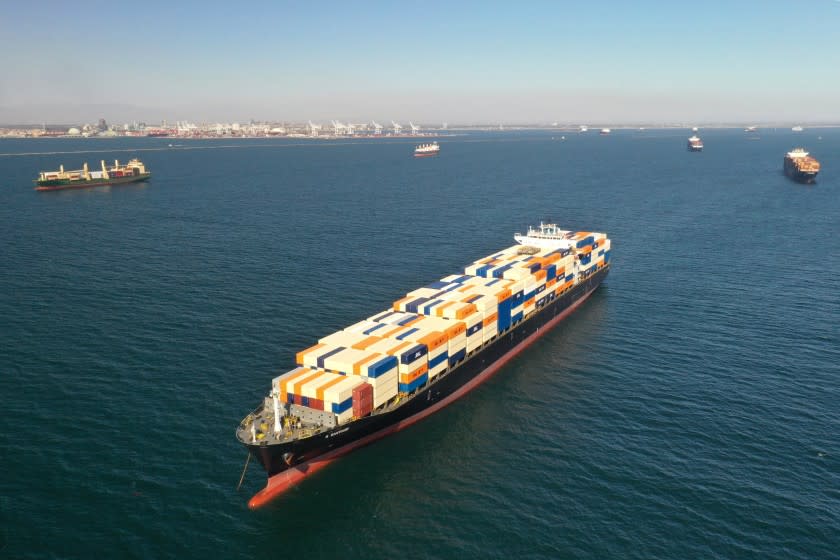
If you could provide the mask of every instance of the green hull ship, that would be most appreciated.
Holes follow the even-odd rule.
[[[151,176],[141,161],[135,158],[124,165],[120,165],[119,161],[115,161],[113,166],[107,167],[104,161],[101,162],[101,171],[90,171],[86,162],[81,170],[65,171],[62,165],[58,171],[41,172],[35,182],[35,191],[47,191],[77,188],[83,188],[139,182],[148,180]]]

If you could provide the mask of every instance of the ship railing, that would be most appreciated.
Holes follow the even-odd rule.
[[[262,404],[247,414],[240,423],[239,426],[240,429],[247,430],[253,422],[253,421],[257,419],[264,408]]]

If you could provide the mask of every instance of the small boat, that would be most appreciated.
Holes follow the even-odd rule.
[[[687,147],[688,151],[699,152],[703,150],[703,144],[701,139],[697,135],[693,135],[688,138]]]
[[[603,128],[600,130],[600,134],[603,135],[607,135],[611,133],[611,130],[608,128]]]
[[[794,132],[801,132],[803,131],[803,127],[798,125],[793,127],[790,129]]]
[[[437,155],[440,151],[440,147],[437,142],[433,142],[428,144],[422,144],[416,147],[414,153],[414,157],[428,157]]]

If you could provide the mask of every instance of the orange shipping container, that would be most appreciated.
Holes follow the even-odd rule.
[[[309,375],[312,370],[310,368],[300,367],[295,370],[288,376],[280,380],[279,385],[277,388],[280,394],[280,398],[282,402],[288,402],[288,390],[287,392],[288,383],[305,375]]]
[[[303,365],[305,355],[316,350],[325,346],[326,345],[322,343],[320,343],[315,345],[297,353],[296,356],[296,363]]]
[[[320,386],[316,390],[316,395],[317,399],[324,401],[324,391],[342,381],[344,378],[343,376],[339,376],[332,379]]]
[[[287,380],[281,388],[281,395],[286,403],[287,394],[291,393],[296,395],[300,395],[300,388],[306,383],[313,380],[325,372],[322,370],[310,370],[311,374],[309,375],[296,376],[293,380]]]
[[[485,318],[483,322],[483,326],[486,327],[497,322],[498,318],[498,314],[497,313],[493,313],[493,314]]]
[[[408,384],[420,377],[428,371],[428,364],[426,363],[412,372],[405,374],[401,373],[399,377],[400,381],[399,382],[404,384]]]

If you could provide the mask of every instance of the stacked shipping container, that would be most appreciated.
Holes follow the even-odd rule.
[[[604,234],[579,232],[572,236],[569,248],[554,249],[513,246],[468,265],[463,275],[452,275],[413,291],[395,302],[392,308],[323,338],[315,345],[296,354],[297,368],[274,379],[274,393],[282,403],[299,405],[334,413],[339,424],[369,413],[402,393],[411,393],[433,380],[574,285],[578,277],[585,277],[610,261],[610,242]]]

